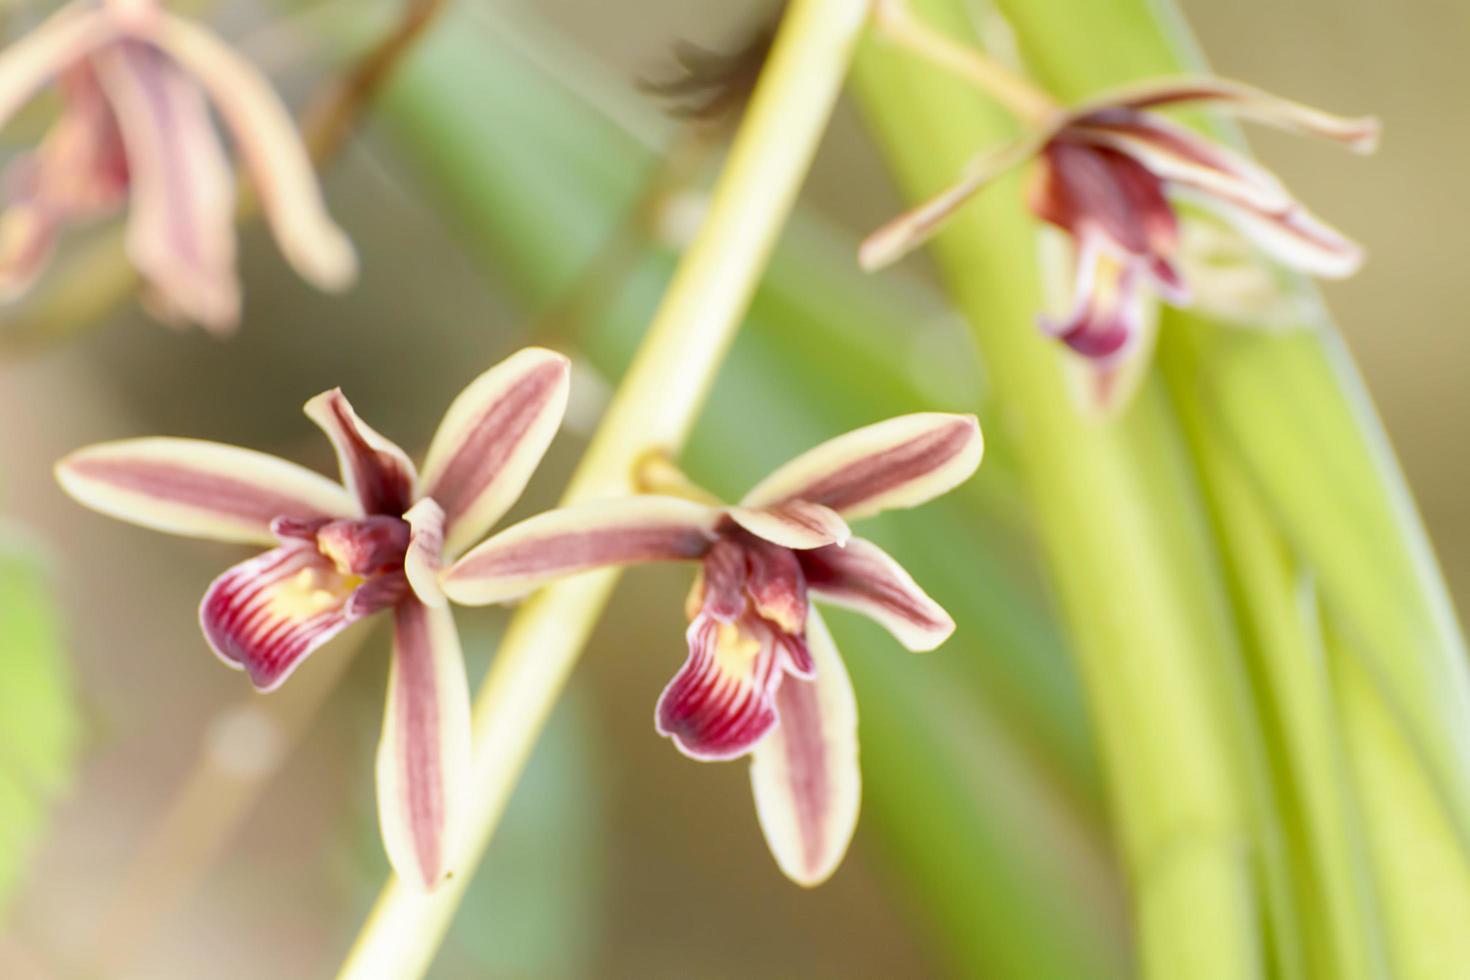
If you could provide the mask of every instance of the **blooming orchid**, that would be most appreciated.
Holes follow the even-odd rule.
[[[107,215],[129,201],[126,251],[148,286],[151,307],[166,319],[196,322],[217,332],[232,328],[239,318],[240,292],[235,269],[235,182],[208,110],[213,102],[242,155],[280,248],[301,275],[324,290],[343,289],[356,274],[353,247],[325,211],[311,163],[288,114],[265,77],[206,29],[161,10],[152,0],[107,0],[68,5],[0,54],[0,126],[48,80],[57,79],[62,97],[61,115],[38,148],[14,161],[6,176],[6,209],[0,217],[0,300],[22,295],[42,273],[63,226]]]
[[[1070,236],[1077,254],[1072,310],[1064,318],[1042,318],[1042,327],[1106,374],[1138,349],[1144,326],[1146,284],[1173,305],[1188,305],[1191,294],[1178,266],[1180,234],[1175,202],[1187,202],[1218,215],[1270,256],[1293,269],[1329,278],[1347,277],[1361,265],[1361,251],[1354,243],[1307,212],[1272,174],[1244,157],[1153,111],[1198,103],[1270,125],[1340,141],[1358,152],[1372,152],[1379,132],[1376,121],[1333,116],[1238,83],[1212,78],[1186,78],[1144,83],[1109,92],[1077,108],[1054,111],[1036,130],[1016,143],[982,156],[958,183],[879,229],[864,242],[860,257],[865,269],[889,264],[926,240],[956,209],[989,182],[1030,157],[1038,161],[1028,200],[1033,213]]]
[[[447,873],[444,841],[452,824],[470,744],[469,697],[455,625],[437,581],[441,563],[483,535],[517,499],[559,427],[568,396],[569,361],[557,353],[527,348],[480,376],[454,400],[432,441],[421,473],[400,448],[361,421],[339,389],[309,400],[304,411],[329,436],[339,458],[341,485],[290,462],[250,450],[190,439],[146,438],[100,444],[78,451],[57,464],[59,482],[77,501],[110,516],[172,534],[273,546],[228,570],[210,585],[199,609],[204,636],[224,663],[247,672],[257,689],[268,692],[283,682],[310,653],[352,623],[379,611],[393,610],[393,655],[384,728],[377,759],[379,811],[387,853],[400,876],[430,889]]]
[[[697,760],[724,760],[752,754],[752,781],[759,820],[777,862],[789,877],[804,885],[817,885],[835,871],[855,827],[860,795],[854,695],[841,659],[810,598],[862,611],[883,625],[909,650],[930,651],[953,632],[954,622],[885,551],[849,532],[847,520],[920,504],[953,488],[974,473],[983,451],[980,430],[974,416],[919,413],[874,424],[829,441],[780,468],[732,508],[657,494],[585,503],[535,516],[494,536],[460,558],[442,577],[442,589],[458,603],[479,604],[515,599],[559,577],[612,565],[669,560],[699,561],[702,567],[689,597],[688,659],[657,702],[656,729]]]

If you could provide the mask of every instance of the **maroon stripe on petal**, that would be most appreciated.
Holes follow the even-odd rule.
[[[395,613],[396,696],[404,755],[402,762],[406,810],[420,869],[437,869],[443,866],[443,831],[446,821],[447,808],[444,796],[443,760],[440,756],[440,710],[427,609],[419,602],[410,600],[400,604]]]
[[[947,613],[922,591],[903,568],[879,547],[863,539],[853,538],[845,548],[831,547],[797,553],[809,588],[815,595],[869,614],[892,632],[912,650],[932,649],[950,635],[955,626]]]
[[[777,723],[774,695],[782,677],[776,645],[770,635],[751,634],[701,615],[692,623],[688,632],[689,655],[682,669],[663,691],[656,710],[657,732],[673,739],[680,751],[693,758],[705,761],[733,759],[750,751]],[[721,643],[734,644],[758,643],[758,650],[721,649]]]
[[[528,372],[483,411],[454,454],[425,490],[424,495],[432,498],[445,510],[445,524],[451,526],[475,502],[482,491],[497,478],[560,385],[567,371],[564,361],[554,359]]]
[[[812,503],[818,503],[839,512],[854,508],[868,500],[880,496],[897,487],[917,480],[951,462],[974,438],[974,422],[965,418],[957,418],[951,423],[934,429],[885,451],[859,459],[812,483],[790,496]]]
[[[306,656],[362,615],[349,608],[347,601],[356,582],[340,574],[310,545],[289,544],[232,567],[212,583],[200,606],[200,621],[207,641],[224,661],[246,671],[257,688],[268,691],[281,684]]]
[[[148,496],[164,502],[232,516],[269,526],[274,518],[283,517],[307,520],[323,516],[322,511],[311,502],[266,488],[259,483],[185,465],[158,460],[79,456],[67,462],[68,469],[79,477],[104,483],[121,490]]]
[[[711,540],[705,531],[684,525],[578,530],[544,537],[534,536],[496,548],[494,538],[455,565],[453,575],[463,578],[536,576],[549,573],[566,574],[611,565],[658,561],[699,559],[709,550]]]
[[[803,864],[809,867],[819,866],[829,848],[826,814],[831,805],[834,793],[827,754],[830,750],[823,729],[823,720],[817,684],[813,681],[792,678],[783,683],[776,694],[776,705],[780,720],[787,778],[803,854]]]

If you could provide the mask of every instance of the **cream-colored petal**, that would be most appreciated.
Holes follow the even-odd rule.
[[[955,623],[948,613],[923,591],[898,562],[871,541],[855,537],[843,548],[831,547],[798,553],[809,591],[814,598],[863,613],[884,627],[907,649],[917,652],[930,651],[942,644],[954,631]]]
[[[453,601],[471,606],[516,599],[558,578],[606,567],[653,561],[698,560],[708,551],[715,527],[724,515],[720,509],[676,498],[649,495],[589,502],[539,514],[498,533],[460,558],[441,579],[443,590]]]
[[[979,465],[984,445],[975,416],[938,413],[920,413],[891,419],[850,432],[820,445],[779,468],[745,496],[741,506],[762,507],[797,499],[829,507],[849,521],[890,509],[912,507],[939,496],[968,478]]]
[[[157,437],[98,444],[72,453],[56,465],[56,476],[64,490],[80,503],[115,518],[168,533],[235,542],[277,543],[269,525],[277,516],[301,519],[353,516],[358,509],[343,487],[318,474],[268,454],[206,441]]]
[[[816,670],[813,681],[786,676],[776,695],[779,724],[754,747],[751,777],[758,819],[766,840],[781,870],[793,881],[807,888],[821,884],[835,871],[845,854],[857,824],[861,800],[856,701],[845,666],[821,617],[813,611],[808,617],[807,640]]]
[[[96,48],[116,36],[117,30],[107,15],[100,11],[83,9],[78,3],[66,6],[30,32],[0,51],[0,126],[4,125],[47,81]]]
[[[200,81],[219,110],[234,137],[262,203],[268,221],[283,253],[299,273],[320,288],[334,291],[348,287],[355,277],[358,263],[350,241],[327,214],[312,163],[289,114],[264,75],[208,30],[183,19],[164,14],[149,37]]]
[[[448,601],[439,583],[439,577],[442,571],[445,515],[441,507],[432,499],[426,498],[419,501],[402,516],[410,527],[410,540],[404,562],[404,571],[412,589],[421,601],[433,607],[443,607]]]
[[[851,532],[843,518],[829,507],[800,500],[792,500],[784,503],[763,507],[733,507],[728,509],[729,516],[744,529],[768,541],[788,549],[810,549],[834,544],[843,545],[850,538]]]
[[[470,770],[471,727],[469,694],[460,645],[452,615],[447,608],[432,608],[411,600],[400,603],[395,612],[394,644],[384,725],[377,756],[377,780],[379,815],[385,848],[397,875],[408,885],[430,891],[452,873],[449,850],[459,818],[459,806]]]
[[[432,498],[445,510],[447,554],[456,554],[483,536],[518,499],[557,431],[566,408],[571,364],[565,356],[539,347],[520,350],[476,379],[454,400],[430,445],[421,480],[424,495]]]

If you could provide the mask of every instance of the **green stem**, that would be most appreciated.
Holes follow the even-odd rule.
[[[933,242],[949,292],[973,325],[1000,403],[1001,428],[1014,439],[1052,576],[1070,623],[1099,738],[1125,864],[1133,880],[1142,965],[1150,977],[1237,978],[1260,974],[1263,963],[1244,766],[1228,717],[1233,681],[1220,679],[1237,652],[1218,567],[1183,440],[1157,386],[1147,386],[1130,410],[1115,422],[1098,422],[1078,415],[1064,375],[1063,354],[1035,328],[1039,291],[1035,235],[1014,176],[968,205]],[[874,47],[859,58],[856,79],[870,121],[909,196],[918,199],[949,182],[979,144],[1004,132],[1004,122],[973,93],[908,56]],[[932,0],[913,6],[925,20],[963,42],[973,42],[962,3]]]
[[[679,267],[639,352],[566,491],[565,502],[632,493],[635,466],[651,449],[677,454],[689,432],[805,176],[844,77],[868,10],[865,0],[796,0],[788,10],[697,237]],[[461,839],[452,842],[459,874],[429,896],[391,880],[343,967],[341,977],[412,977],[425,973],[539,733],[618,578],[609,572],[574,578],[540,592],[515,615],[475,704],[474,764]]]

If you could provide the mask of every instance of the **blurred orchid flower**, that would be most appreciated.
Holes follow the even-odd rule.
[[[225,332],[238,322],[240,299],[235,267],[235,183],[208,109],[214,103],[243,157],[281,250],[302,276],[327,291],[344,288],[355,277],[356,259],[350,243],[326,213],[310,161],[288,113],[261,74],[208,30],[162,11],[152,0],[110,0],[70,4],[0,53],[0,126],[51,78],[59,82],[63,104],[60,117],[39,147],[15,161],[6,176],[6,210],[0,217],[0,301],[21,296],[43,271],[62,226],[110,214],[128,200],[130,209],[126,240],[129,257],[148,285],[153,308],[165,318],[193,322]]]
[[[257,688],[266,692],[280,685],[310,653],[356,620],[390,608],[394,616],[394,649],[384,727],[377,760],[379,810],[387,853],[400,876],[430,889],[447,874],[444,841],[452,825],[470,746],[469,698],[456,629],[436,580],[441,563],[483,535],[517,499],[558,428],[567,401],[569,362],[557,353],[527,348],[480,376],[454,400],[432,442],[421,474],[402,450],[361,421],[339,389],[326,392],[307,402],[305,412],[332,440],[341,467],[341,485],[287,461],[241,448],[188,439],[148,438],[101,444],[78,451],[57,464],[57,479],[69,494],[88,507],[125,521],[183,536],[272,545],[271,549],[226,571],[210,585],[199,610],[204,636],[227,665],[246,671]]]
[[[963,203],[993,179],[1030,158],[1038,160],[1028,204],[1037,216],[1068,234],[1075,247],[1075,279],[1071,314],[1059,319],[1042,318],[1043,327],[1106,373],[1139,348],[1147,286],[1171,304],[1188,305],[1191,295],[1176,263],[1180,233],[1174,201],[1186,201],[1218,215],[1276,260],[1301,271],[1329,278],[1350,276],[1361,264],[1361,249],[1307,212],[1272,174],[1244,157],[1151,110],[1199,103],[1283,129],[1323,136],[1365,153],[1377,146],[1377,121],[1336,117],[1237,83],[1211,78],[1187,78],[1151,82],[1119,89],[1073,109],[1056,111],[1021,141],[981,156],[958,183],[874,232],[862,245],[859,261],[869,271],[887,265],[927,240]]]
[[[953,621],[884,550],[849,533],[846,520],[923,503],[967,480],[979,464],[983,442],[974,416],[918,414],[878,423],[827,442],[779,469],[749,493],[739,506],[723,507],[670,496],[644,496],[593,502],[540,514],[501,532],[464,555],[443,577],[443,589],[454,601],[473,605],[515,599],[556,578],[607,566],[670,560],[699,561],[702,567],[689,598],[688,659],[658,701],[655,726],[685,754],[699,760],[727,760],[751,753],[754,795],[761,826],[783,872],[808,887],[824,881],[839,864],[855,827],[860,797],[854,696],[840,656],[809,599],[814,597],[871,615],[911,651],[933,650],[953,632]]]

